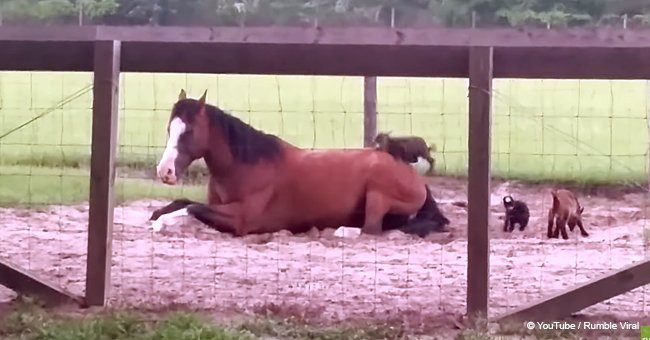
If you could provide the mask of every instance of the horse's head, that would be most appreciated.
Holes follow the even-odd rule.
[[[172,110],[167,128],[168,136],[165,150],[157,166],[157,174],[164,184],[174,185],[190,164],[195,160],[204,156],[208,147],[209,124],[205,110],[206,106],[205,102],[207,90],[199,100],[192,99],[188,99],[185,91],[181,90],[178,101],[174,105]]]

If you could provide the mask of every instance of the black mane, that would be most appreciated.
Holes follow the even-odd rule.
[[[281,155],[282,151],[280,140],[277,136],[258,130],[249,125],[238,118],[227,113],[213,105],[205,104],[205,111],[211,124],[221,129],[230,151],[235,161],[247,164],[254,164],[261,160],[271,160],[275,159]],[[181,114],[185,113],[190,115],[189,119],[193,121],[194,116],[198,111],[200,105],[198,101],[193,99],[186,99],[178,102],[175,107],[174,112]]]

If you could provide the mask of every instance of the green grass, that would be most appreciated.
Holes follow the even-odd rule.
[[[645,182],[648,171],[647,85],[645,81],[494,80],[493,153],[493,174],[498,177],[538,181],[576,181],[586,183]],[[122,166],[152,169],[164,146],[169,111],[181,88],[186,88],[191,96],[199,96],[207,87],[209,102],[216,104],[253,125],[303,147],[330,148],[357,147],[361,146],[363,118],[362,77],[262,76],[150,74],[123,74],[121,83],[118,160]],[[0,166],[86,168],[89,160],[92,95],[88,88],[92,77],[89,73],[0,72],[0,136],[50,108],[55,110],[0,140]],[[437,172],[452,175],[466,174],[467,154],[467,81],[463,79],[425,79],[379,78],[378,83],[378,128],[400,134],[416,134],[437,145]],[[163,197],[176,191],[161,189],[148,181],[123,180],[123,199],[142,196],[142,192]],[[76,188],[63,193],[30,193],[39,202],[48,198],[64,201],[84,196],[82,179],[71,178],[59,180],[71,184]],[[44,175],[30,182],[45,185],[48,177]],[[14,184],[20,193],[26,193],[25,184]],[[16,194],[3,190],[0,195],[3,199]],[[58,170],[39,169],[33,176]],[[0,182],[15,182],[15,177]]]
[[[201,340],[267,339],[300,340],[304,339],[337,340],[341,339],[352,340],[370,339],[375,340],[402,339],[406,338],[402,329],[389,326],[375,325],[353,325],[321,326],[290,319],[262,318],[242,317],[237,320],[222,320],[218,322],[198,313],[174,312],[160,314],[142,313],[131,311],[110,311],[83,315],[67,313],[56,313],[42,309],[33,304],[21,304],[18,308],[0,319],[0,338],[11,340],[86,340],[94,339],[133,340]]]
[[[360,322],[326,325],[293,317],[234,315],[226,319],[213,317],[197,312],[175,311],[157,313],[119,310],[89,311],[69,309],[61,311],[43,309],[35,300],[23,296],[21,301],[14,306],[6,315],[0,315],[0,338],[10,340],[85,340],[89,339],[138,340],[232,340],[238,339],[309,340],[372,340],[429,339],[485,340],[506,338],[549,339],[578,339],[586,338],[572,331],[529,331],[521,324],[498,325],[485,322],[470,324],[461,330],[443,326],[430,327],[419,330],[401,326]]]
[[[9,315],[4,322],[4,326],[0,331],[0,335],[3,339],[64,340],[114,339],[119,340],[188,340],[192,339],[221,340],[254,339],[253,335],[249,332],[209,323],[204,319],[191,314],[181,313],[175,313],[158,320],[148,320],[135,313],[108,313],[104,315],[84,317],[70,317],[50,316],[41,311],[33,312],[20,311]]]
[[[30,206],[52,204],[70,204],[88,200],[89,186],[88,170],[73,168],[32,167],[24,166],[0,166],[0,206],[16,205],[21,206]],[[196,200],[203,201],[205,196],[205,185],[187,185],[175,187],[166,186],[155,181],[135,178],[116,178],[115,195],[117,203],[143,198],[170,199],[185,197]]]

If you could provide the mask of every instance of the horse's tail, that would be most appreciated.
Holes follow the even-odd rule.
[[[446,227],[450,222],[442,213],[439,208],[432,195],[430,190],[427,185],[425,185],[426,195],[425,201],[412,220],[405,226],[401,229],[403,232],[411,234],[416,234],[423,237],[432,232],[444,232],[448,231]]]

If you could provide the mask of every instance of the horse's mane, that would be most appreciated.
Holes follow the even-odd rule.
[[[205,104],[205,111],[212,125],[220,128],[234,160],[241,163],[252,164],[262,160],[274,160],[282,154],[281,140],[277,136],[260,131],[249,125],[238,118],[227,113],[215,106],[209,104]],[[176,109],[180,112],[198,112],[198,108],[199,102],[192,99],[178,101]],[[194,110],[181,110],[184,105],[189,109]]]

